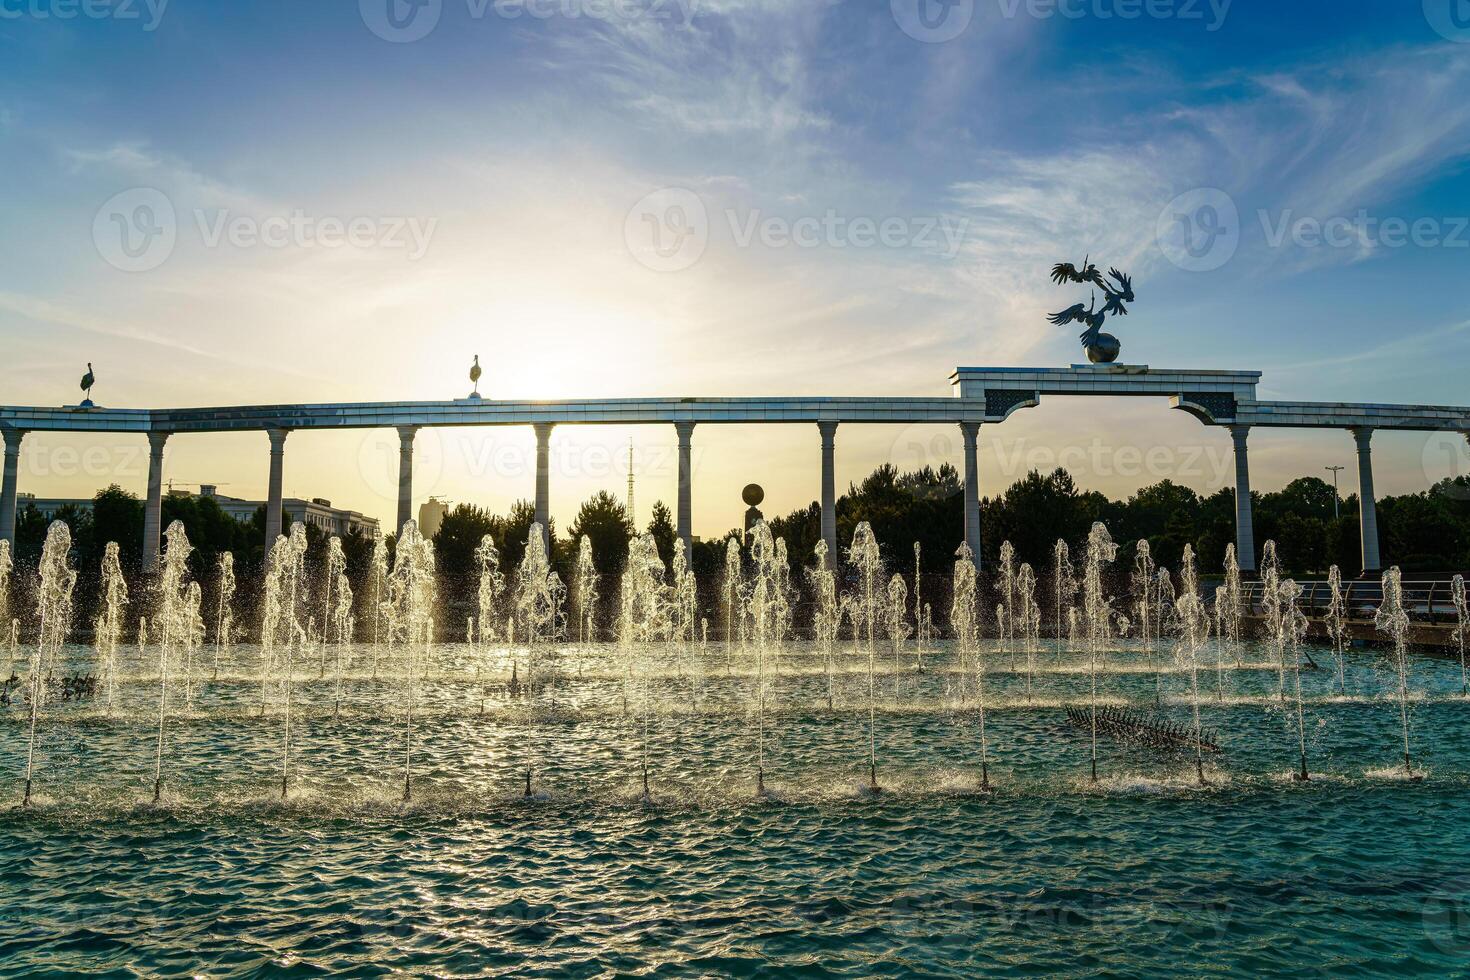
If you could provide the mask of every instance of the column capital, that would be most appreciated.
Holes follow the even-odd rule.
[[[1233,439],[1238,446],[1244,446],[1249,436],[1252,426],[1244,424],[1232,424],[1227,427]]]
[[[410,448],[420,427],[413,425],[400,425],[395,427],[399,437],[402,448]]]
[[[983,423],[978,421],[961,421],[959,425],[962,431],[967,438],[972,439],[977,438]]]
[[[161,455],[167,442],[172,433],[161,431],[150,431],[146,434],[149,441],[151,452],[155,455]]]
[[[1375,431],[1373,427],[1362,426],[1360,427],[1354,427],[1349,430],[1352,434],[1356,442],[1359,452],[1365,452],[1370,449],[1372,437]]]
[[[29,430],[9,427],[0,428],[0,434],[3,434],[4,444],[6,449],[12,451],[18,451],[24,438],[28,433]]]
[[[838,420],[818,420],[817,425],[823,438],[829,440],[833,438],[840,424]]]
[[[532,424],[533,429],[537,437],[538,441],[544,442],[548,441],[556,423],[548,422],[537,422]]]
[[[292,430],[278,427],[270,427],[265,430],[270,441],[272,452],[278,452],[282,450],[287,437]]]
[[[674,423],[677,434],[682,442],[686,442],[691,439],[694,430],[696,426],[696,422],[687,420],[681,420]]]

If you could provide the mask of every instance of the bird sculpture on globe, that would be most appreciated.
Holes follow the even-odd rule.
[[[1053,325],[1062,326],[1074,322],[1083,324],[1088,328],[1079,336],[1091,364],[1115,363],[1121,352],[1121,343],[1115,336],[1102,332],[1102,327],[1108,315],[1127,316],[1129,312],[1125,304],[1135,302],[1135,297],[1130,276],[1110,267],[1106,277],[1085,258],[1080,268],[1070,263],[1058,263],[1052,268],[1051,277],[1058,285],[1069,283],[1090,284],[1094,287],[1091,304],[1087,307],[1079,303],[1048,318]],[[1101,308],[1097,308],[1096,289],[1102,289],[1106,301]]]

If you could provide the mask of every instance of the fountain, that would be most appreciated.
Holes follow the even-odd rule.
[[[279,536],[270,551],[265,574],[260,666],[261,714],[265,713],[269,699],[269,688],[272,681],[277,685],[282,706],[281,779],[281,797],[286,798],[289,790],[291,767],[291,728],[296,650],[304,645],[305,632],[299,622],[299,604],[304,598],[304,568],[307,543],[304,524],[293,523],[287,535]]]
[[[23,807],[29,807],[32,798],[36,734],[39,715],[49,691],[50,667],[58,657],[70,631],[73,612],[73,597],[78,573],[70,566],[71,532],[65,523],[56,521],[49,526],[43,547],[39,569],[39,585],[36,611],[39,622],[38,640],[33,653],[26,682],[29,711]]]
[[[1150,640],[1153,635],[1152,605],[1156,572],[1156,565],[1152,557],[1150,544],[1147,539],[1142,539],[1136,544],[1135,565],[1133,580],[1135,607],[1139,620],[1139,635],[1145,650],[1149,648]]]
[[[1457,645],[1461,670],[1462,696],[1470,698],[1470,677],[1467,677],[1466,652],[1467,633],[1470,633],[1470,608],[1467,608],[1467,599],[1464,578],[1458,574],[1452,578],[1452,599],[1456,612],[1457,624],[1452,636]]]
[[[222,652],[228,652],[234,634],[234,618],[233,603],[237,586],[234,568],[234,555],[227,550],[219,555],[216,577],[217,602],[216,609],[215,648],[213,675],[217,680]]]
[[[1017,570],[1016,585],[1017,618],[1020,622],[1027,665],[1026,684],[1026,695],[1028,702],[1032,697],[1034,676],[1039,642],[1041,611],[1035,598],[1037,583],[1035,572],[1029,563],[1022,563]]]
[[[1001,652],[1013,654],[1014,634],[1010,613],[1013,608],[1016,576],[1015,569],[1015,553],[1013,545],[1008,540],[1003,542],[999,550],[997,565],[996,589],[1000,605],[1004,607],[1006,613],[998,623],[998,647]]]
[[[566,589],[559,576],[551,567],[546,545],[547,536],[541,524],[533,523],[530,527],[525,550],[517,573],[514,606],[519,635],[524,637],[526,653],[525,689],[530,697],[533,716],[539,706],[539,696],[547,696],[554,711],[555,688],[559,678],[559,656],[557,642],[564,637],[566,626],[564,612]],[[529,756],[525,768],[524,797],[532,796],[533,762]]]
[[[1268,621],[1278,655],[1278,663],[1283,671],[1289,659],[1293,682],[1293,700],[1295,711],[1300,767],[1294,778],[1298,783],[1311,780],[1307,765],[1305,729],[1305,712],[1300,679],[1300,645],[1306,634],[1307,620],[1297,606],[1303,590],[1294,580],[1276,578],[1273,568],[1272,580],[1274,584],[1269,602],[1272,618]],[[1267,542],[1266,549],[1275,560],[1275,542]],[[1283,679],[1281,696],[1284,701],[1286,697]]]
[[[371,573],[370,577],[371,591],[370,607],[373,617],[372,640],[373,651],[372,666],[372,675],[375,680],[378,676],[381,633],[388,607],[386,601],[386,585],[388,573],[388,553],[386,541],[382,536],[375,539],[371,560]]]
[[[885,632],[891,642],[894,665],[893,687],[895,701],[899,700],[902,671],[902,652],[903,644],[912,633],[906,619],[907,586],[902,576],[896,574],[890,579],[887,591],[887,605],[884,611],[883,619]]]
[[[772,659],[784,639],[789,601],[784,592],[784,582],[788,566],[783,540],[773,540],[769,526],[762,519],[750,531],[750,549],[753,568],[747,612],[756,659],[756,681],[752,699],[757,724],[756,795],[766,795],[764,779],[767,738],[767,703],[771,687]]]
[[[18,625],[18,621],[12,618],[10,612],[10,588],[13,566],[10,542],[0,538],[0,628],[11,634],[15,632],[14,627]],[[10,644],[10,663],[6,671],[7,678],[13,671],[15,651],[15,644],[13,640]]]
[[[583,535],[579,542],[577,559],[575,568],[573,594],[578,614],[578,643],[586,643],[595,638],[595,618],[599,583],[590,536]]]
[[[1382,603],[1375,617],[1375,625],[1378,630],[1389,635],[1393,642],[1392,661],[1397,677],[1397,699],[1399,704],[1402,733],[1403,760],[1407,779],[1418,782],[1423,779],[1422,774],[1416,774],[1412,764],[1410,742],[1409,686],[1407,652],[1410,619],[1404,603],[1401,570],[1395,567],[1386,572],[1382,578]]]
[[[738,629],[743,645],[744,635],[744,627],[742,565],[740,543],[733,534],[726,543],[723,585],[723,592],[726,609],[726,640],[725,645],[727,674],[730,670],[733,645]]]
[[[471,641],[476,651],[476,679],[481,682],[480,715],[485,713],[485,691],[483,683],[484,659],[484,646],[494,640],[494,626],[497,600],[504,590],[505,582],[500,567],[500,557],[492,535],[485,534],[477,546],[474,555],[478,578],[476,596],[478,616],[471,619],[475,625],[471,630]]]
[[[1342,576],[1338,566],[1334,565],[1330,567],[1328,579],[1330,594],[1329,608],[1324,619],[1325,628],[1333,645],[1334,659],[1337,669],[1339,694],[1346,694],[1346,668],[1345,657],[1347,605],[1342,586]],[[1463,583],[1460,582],[1460,594],[1459,603],[1463,604]],[[1463,673],[1463,643],[1462,645],[1462,675]]]
[[[951,626],[958,649],[959,661],[963,669],[973,673],[976,681],[981,770],[980,792],[989,792],[991,788],[988,777],[988,749],[985,680],[986,664],[980,637],[980,620],[977,596],[977,572],[969,545],[963,543],[957,552],[953,575]]]
[[[829,568],[827,543],[820,539],[815,546],[814,553],[816,558],[815,567],[808,572],[815,599],[815,610],[813,620],[813,631],[819,654],[826,676],[826,700],[828,712],[832,711],[834,706],[835,666],[835,651],[842,618],[842,609],[838,600],[835,573]]]
[[[652,535],[637,535],[630,542],[629,555],[621,584],[619,642],[626,663],[629,680],[638,696],[640,717],[640,764],[643,800],[650,803],[650,729],[654,705],[655,666],[649,646],[668,631],[664,594],[664,567]]]
[[[1103,645],[1111,636],[1113,611],[1104,590],[1103,569],[1116,558],[1117,547],[1104,524],[1098,522],[1093,525],[1088,538],[1083,586],[1084,612],[1087,630],[1091,688],[1091,782],[1097,784],[1097,732],[1098,678]]]
[[[1235,656],[1237,667],[1241,664],[1242,650],[1241,643],[1242,639],[1243,595],[1241,573],[1234,543],[1226,546],[1224,567],[1225,573],[1224,589],[1226,603],[1223,620],[1223,634],[1228,636],[1230,645]]]
[[[327,648],[329,637],[329,625],[332,621],[335,607],[333,603],[334,591],[340,579],[344,579],[346,560],[339,537],[334,535],[329,538],[327,555],[323,574],[321,631],[319,649],[319,670],[318,677],[325,677]]]
[[[1191,699],[1198,781],[1201,786],[1207,785],[1202,762],[1204,738],[1201,720],[1198,675],[1201,649],[1209,632],[1210,616],[1200,593],[1192,545],[1186,545],[1183,552],[1180,577],[1181,589],[1175,608],[1178,642],[1176,649],[1191,678]]]
[[[102,560],[99,599],[102,611],[94,623],[94,646],[96,651],[100,678],[109,714],[113,711],[118,687],[118,649],[122,636],[123,615],[129,596],[120,561],[120,550],[117,542],[107,542]]]
[[[403,799],[406,803],[412,799],[412,777],[414,712],[421,670],[427,664],[433,645],[434,628],[433,612],[437,597],[435,582],[435,560],[432,542],[422,537],[415,521],[408,521],[403,526],[398,537],[393,566],[389,576],[388,587],[391,605],[390,620],[392,630],[401,637],[405,658],[403,677],[404,724],[404,766]],[[301,525],[293,525],[293,533]]]
[[[880,583],[883,571],[880,549],[868,522],[860,522],[855,529],[849,552],[849,562],[858,574],[858,588],[848,607],[855,643],[864,645],[868,661],[868,737],[869,789],[875,793],[879,791],[876,775],[876,635],[877,623],[882,614],[883,595]]]
[[[153,621],[158,637],[159,660],[158,677],[159,698],[153,803],[161,801],[168,707],[168,672],[171,657],[183,659],[187,687],[189,675],[188,656],[193,647],[199,592],[197,583],[188,582],[188,559],[193,550],[181,522],[173,521],[165,532],[162,571],[155,585],[155,613]]]
[[[1064,614],[1064,610],[1068,609],[1077,592],[1077,583],[1068,545],[1064,540],[1059,539],[1053,548],[1054,569],[1053,575],[1055,635],[1059,646],[1070,617]]]

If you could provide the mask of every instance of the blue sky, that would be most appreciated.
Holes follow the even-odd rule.
[[[1132,271],[1140,299],[1117,329],[1129,363],[1264,370],[1263,397],[1463,404],[1470,345],[1465,272],[1470,255],[1470,13],[1464,0],[1358,2],[973,0],[945,10],[933,0],[525,0],[265,2],[134,1],[0,0],[0,156],[9,178],[0,189],[0,372],[7,404],[72,402],[83,360],[97,363],[101,404],[170,405],[461,396],[469,354],[481,353],[490,395],[944,394],[955,365],[1069,364],[1081,359],[1073,331],[1042,318],[1086,296],[1050,285],[1045,267],[1085,256]],[[1117,495],[1167,475],[1207,491],[1222,484],[1229,439],[1156,404],[1052,402],[985,432],[984,482],[993,491],[1063,447],[1086,448],[1078,479]],[[772,513],[805,504],[816,494],[816,433],[733,428],[697,434],[696,533],[712,534],[739,521],[738,486],[763,481]],[[525,432],[454,432],[425,438],[418,491],[500,506],[529,493]],[[622,487],[621,446],[639,444],[642,499],[672,498],[671,431],[563,430],[554,511],[563,524],[587,492]],[[377,436],[335,433],[294,436],[287,489],[389,516],[393,483],[377,474]],[[109,467],[138,490],[143,476],[125,443],[32,436],[24,490],[88,494]],[[252,496],[264,488],[265,436],[175,439],[169,474]],[[945,434],[852,427],[838,437],[844,481],[882,462],[959,461]],[[1252,445],[1260,487],[1352,459],[1346,433],[1264,433]],[[1382,490],[1413,490],[1470,462],[1444,440],[1395,434],[1378,440]],[[1160,216],[1224,200],[1236,210],[1236,230],[1197,258],[1182,257]],[[106,236],[136,211],[159,196],[173,212],[168,249],[131,260]],[[699,205],[692,245],[665,256],[643,235],[682,233],[668,202]],[[1120,448],[1171,447],[1175,462],[1137,472],[1107,462]],[[97,467],[57,462],[63,444],[96,449]],[[335,228],[357,222],[359,241],[328,246]],[[1340,241],[1322,245],[1312,228],[1336,218]],[[881,243],[863,237],[862,224],[891,229]],[[1420,231],[1396,245],[1391,223]]]

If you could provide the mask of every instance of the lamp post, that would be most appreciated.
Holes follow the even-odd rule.
[[[1345,467],[1337,465],[1323,467],[1327,470],[1333,472],[1334,482],[1334,515],[1335,519],[1340,518],[1340,495],[1338,491],[1338,475]]]

